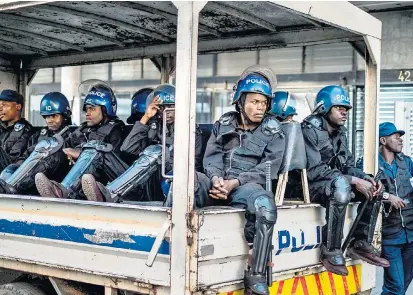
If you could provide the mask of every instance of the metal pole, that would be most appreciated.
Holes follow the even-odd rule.
[[[82,108],[81,103],[81,99],[78,92],[78,88],[81,83],[81,66],[76,66],[72,67],[62,67],[61,84],[61,91],[68,99],[71,104],[72,108],[72,119],[75,124],[80,124]]]
[[[161,78],[160,83],[162,84],[167,83],[171,83],[171,79],[170,70],[171,66],[170,65],[170,57],[168,56],[162,56],[161,59]]]
[[[30,107],[29,103],[30,103],[29,97],[30,91],[29,92],[30,87],[27,85],[28,77],[28,71],[22,68],[20,70],[20,77],[19,82],[18,89],[20,93],[24,98],[24,106],[21,114],[25,119],[29,120],[30,112]]]
[[[381,45],[380,40],[376,39],[372,40],[366,39],[367,46],[368,50],[366,52],[366,71],[365,94],[365,111],[364,134],[364,171],[371,174],[376,174],[378,167],[378,134],[379,112],[380,75],[380,61]]]
[[[198,24],[199,12],[207,2],[202,2],[176,1],[174,4],[178,10],[177,30],[176,91],[175,143],[179,145],[179,149],[174,149],[174,184],[173,194],[171,246],[171,290],[170,294],[191,294],[189,287],[189,259],[191,234],[188,230],[188,226],[187,221],[193,208],[194,200],[194,174],[195,168],[194,164],[195,150],[195,121],[197,56],[198,40]]]

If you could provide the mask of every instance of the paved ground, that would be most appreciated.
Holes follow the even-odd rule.
[[[380,295],[382,290],[383,276],[383,270],[382,268],[378,268],[377,270],[376,283],[376,287],[371,294],[372,295]],[[406,294],[407,295],[413,295],[413,289],[412,284],[411,284]]]

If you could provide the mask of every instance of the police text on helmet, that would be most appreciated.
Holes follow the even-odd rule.
[[[348,96],[337,94],[335,98],[336,98],[336,101],[340,102],[344,101],[346,102],[350,102],[350,98]]]
[[[93,95],[98,96],[102,98],[104,98],[105,94],[104,96],[104,93],[96,91],[91,91],[87,94],[89,95]]]
[[[269,87],[269,83],[262,79],[252,78],[253,79],[248,79],[246,80],[246,84],[253,83],[262,84],[268,87]]]

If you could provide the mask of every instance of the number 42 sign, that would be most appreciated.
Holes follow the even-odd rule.
[[[399,79],[402,82],[411,82],[411,72],[408,70],[401,70],[399,73],[398,81]]]

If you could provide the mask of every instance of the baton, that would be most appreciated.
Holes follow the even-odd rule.
[[[371,201],[366,200],[366,202],[364,202],[360,211],[357,215],[355,220],[352,225],[348,234],[342,246],[341,250],[344,252],[348,246],[351,240],[364,212],[367,207],[367,206]],[[380,167],[378,172],[374,179],[375,182],[378,182],[384,170]],[[381,199],[381,197],[383,192],[380,192],[378,196],[375,197]]]

